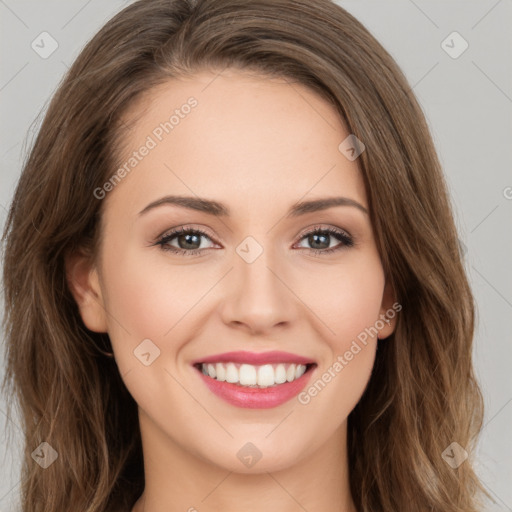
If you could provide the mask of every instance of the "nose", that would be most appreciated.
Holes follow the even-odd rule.
[[[230,327],[240,329],[252,335],[265,335],[270,334],[277,329],[281,329],[292,323],[297,317],[296,297],[293,293],[291,283],[287,283],[286,276],[274,259],[270,259],[269,252],[265,251],[253,262],[249,263],[235,255],[234,264],[234,269],[230,272],[226,292],[221,309],[222,320]]]

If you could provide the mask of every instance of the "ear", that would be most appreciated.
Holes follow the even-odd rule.
[[[107,316],[96,267],[92,264],[90,255],[82,251],[78,251],[65,257],[66,278],[71,292],[79,308],[80,314],[85,325],[89,330],[103,333],[107,332]]]
[[[378,329],[378,338],[381,340],[387,338],[394,332],[396,324],[396,317],[398,313],[402,308],[400,304],[396,303],[395,298],[395,292],[390,282],[387,278],[386,281],[380,311],[379,318],[376,322],[377,327],[383,327]]]

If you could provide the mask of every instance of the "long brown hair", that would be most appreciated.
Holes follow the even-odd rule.
[[[114,360],[103,355],[110,347],[108,335],[86,330],[66,281],[64,257],[81,247],[95,257],[102,203],[92,193],[112,176],[116,168],[115,150],[123,138],[122,114],[143,93],[168,79],[203,69],[240,68],[306,85],[332,104],[349,130],[367,147],[358,159],[366,188],[372,224],[384,269],[402,307],[393,336],[379,343],[374,370],[361,400],[349,416],[348,433],[351,492],[359,512],[395,511],[472,512],[479,510],[481,494],[487,494],[472,468],[473,448],[482,425],[483,401],[471,364],[475,306],[464,268],[443,175],[424,116],[403,74],[388,53],[354,17],[328,0],[138,0],[118,14],[88,43],[69,70],[53,98],[19,180],[6,224],[4,265],[6,354],[7,370],[3,386],[20,407],[25,443],[21,492],[23,512],[91,512],[129,510],[144,489],[143,459],[136,404],[124,385]],[[43,471],[31,454],[45,441],[58,453],[58,459]],[[442,454],[455,441],[470,454],[468,459],[454,469]]]

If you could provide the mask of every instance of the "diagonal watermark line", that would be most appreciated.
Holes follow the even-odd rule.
[[[488,75],[473,61],[471,61],[476,68],[496,87],[511,103],[512,101],[512,100],[498,84],[492,80],[492,78]]]
[[[439,61],[438,61],[412,86],[409,90],[408,92],[412,91],[412,89],[413,89],[423,81],[424,78],[430,74],[433,69],[439,65]]]
[[[93,0],[88,0],[67,22],[61,27],[61,30],[64,29],[83,9]]]
[[[122,375],[123,380],[133,369],[133,367],[131,368],[123,374]]]
[[[195,195],[199,200],[200,198],[183,180],[172,170],[170,166],[165,163],[163,165],[178,179],[180,180],[183,185],[189,189],[191,193]],[[232,230],[219,216],[218,221],[219,219],[229,232],[232,232]]]
[[[315,187],[316,187],[321,180],[325,178],[325,177],[336,165],[337,164],[333,164],[329,170],[322,176],[319,179],[313,186],[311,186],[309,190],[305,192],[301,198],[300,197],[300,201]],[[267,234],[282,220],[285,216],[282,216],[267,232]]]
[[[97,300],[91,292],[83,287],[78,283],[74,282],[75,285],[80,291],[83,295],[87,295],[93,299],[103,310],[106,314],[114,320],[130,337],[132,335],[131,334],[121,323],[118,319],[107,310],[99,300]],[[31,224],[33,225],[35,230],[39,232],[33,223]]]
[[[480,271],[473,266],[472,267],[482,278],[509,306],[512,307],[512,303],[505,297],[486,279]]]
[[[267,472],[266,473],[288,494],[305,512],[308,512],[306,508],[284,487],[271,473]]]
[[[13,149],[18,146],[21,142],[20,141],[18,142],[12,146],[3,153],[2,157],[4,157]]]
[[[265,438],[269,437],[289,416],[296,410],[294,409],[291,411],[266,435]]]
[[[20,433],[23,433],[23,431],[21,427],[11,418],[6,414],[4,410],[0,408],[0,412],[13,424]]]
[[[439,26],[424,12],[413,0],[409,0],[409,2],[413,4],[431,23],[437,28],[439,29]]]
[[[196,303],[186,311],[178,321],[163,335],[165,337],[193,308],[219,283],[234,267],[231,267],[211,288],[204,293],[202,297],[200,297]]]
[[[500,4],[502,0],[498,0],[494,6],[489,9],[471,28],[472,29],[474,29],[479,23],[485,19],[490,12],[499,4]]]
[[[396,107],[407,98],[410,92],[416,87],[439,65],[439,60],[427,71],[423,75],[423,76],[404,92],[403,96],[395,102],[393,106]],[[375,125],[375,126],[379,126],[380,122],[389,114],[386,112],[379,118]]]
[[[104,310],[104,312],[114,320],[130,337],[131,335],[131,333],[122,325],[120,321],[109,312],[102,304],[97,301],[96,301],[100,307]],[[95,300],[97,300],[93,298],[95,297],[92,298]]]
[[[14,12],[12,8],[11,8],[6,4],[4,0],[0,0],[0,3],[6,7],[28,30],[29,28],[29,26]]]
[[[470,233],[473,233],[488,217],[500,206],[498,205],[488,214],[472,229]]]
[[[287,78],[286,81],[291,88],[312,108],[334,131],[335,127],[323,116],[320,113],[300,92],[292,85],[292,82],[289,82]]]
[[[512,400],[512,398],[511,398],[492,416],[493,417],[489,419],[482,428],[480,432],[481,432],[498,416],[501,412]]]
[[[1,497],[0,498],[0,502],[2,502],[16,487],[20,485],[22,480],[21,479],[10,489]]]
[[[308,306],[298,297],[284,281],[271,269],[267,265],[267,267],[288,289],[298,300],[316,316],[333,335],[337,334]]]
[[[512,512],[512,508],[506,503],[504,501],[500,496],[498,496],[488,484],[482,480],[486,489],[496,497],[506,508],[509,512]]]
[[[207,84],[201,91],[202,92],[204,92],[205,89],[210,86],[213,81],[215,81],[228,66],[227,64],[222,70],[218,72],[214,78],[209,82]]]
[[[233,439],[234,437],[216,418],[197,400],[179,381],[165,368],[164,369],[182,388],[185,392],[189,394],[192,399],[199,405],[203,408],[203,410]]]
[[[30,62],[26,62],[8,81],[9,82],[5,83],[1,88],[0,86],[0,91],[1,91],[20,73],[29,63]]]
[[[89,91],[94,95],[96,95],[94,90],[92,88],[84,79],[88,77],[87,76],[83,77],[84,76],[78,76],[76,81],[79,81],[88,88]],[[118,120],[126,129],[129,133],[132,130],[126,123],[121,116]],[[64,60],[59,61],[65,66],[68,70],[69,72],[70,67]]]
[[[234,471],[230,471],[207,495],[200,501],[203,502],[219,487],[233,472]]]

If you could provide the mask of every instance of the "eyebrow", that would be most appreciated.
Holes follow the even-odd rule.
[[[150,203],[144,209],[139,212],[139,216],[144,214],[153,209],[163,205],[173,205],[206,213],[219,217],[229,217],[231,214],[230,209],[222,203],[204,198],[185,196],[168,195]],[[286,217],[295,217],[313,212],[321,211],[332,207],[341,206],[349,206],[354,207],[368,215],[368,211],[363,205],[352,199],[345,197],[330,197],[313,200],[297,202],[289,209]]]

